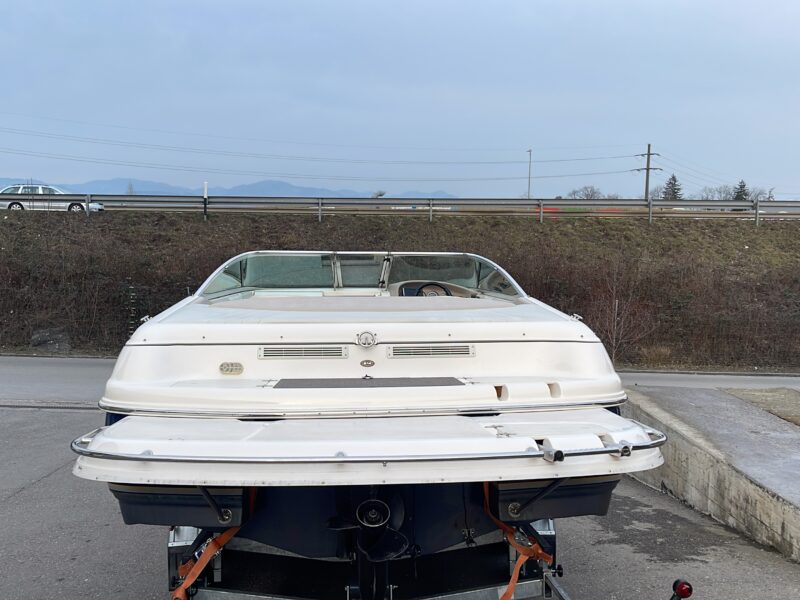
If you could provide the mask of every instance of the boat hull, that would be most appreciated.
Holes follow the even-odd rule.
[[[361,548],[372,533],[359,516],[366,503],[375,503],[387,516],[380,524],[391,532],[378,535],[377,558],[364,551],[372,563],[414,554],[427,554],[499,540],[497,525],[483,508],[507,523],[529,524],[535,520],[606,514],[613,490],[622,474],[657,467],[663,461],[659,446],[667,439],[658,432],[603,409],[591,408],[477,416],[450,416],[253,421],[130,416],[72,442],[79,455],[74,471],[80,477],[108,482],[126,523],[193,527],[215,531],[241,526],[237,537],[304,558],[352,560],[354,548]]]
[[[479,538],[498,532],[497,526],[484,511],[484,485],[477,483],[462,484],[310,487],[230,488],[209,488],[219,508],[231,510],[232,520],[223,526],[196,487],[135,486],[111,484],[110,489],[119,502],[122,515],[127,524],[190,526],[208,530],[221,530],[229,526],[242,526],[236,537],[251,540],[282,552],[308,558],[349,560],[349,553],[342,550],[357,531],[357,509],[367,499],[378,499],[391,509],[390,524],[415,547],[418,555],[436,553],[476,541],[494,541]],[[510,488],[503,484],[490,484],[486,499],[491,512],[509,523],[528,523],[540,519],[606,514],[612,493],[621,476],[565,479],[558,488],[542,497],[541,491],[553,485],[553,481],[535,481],[517,482]],[[509,514],[509,505],[531,503],[521,513]]]

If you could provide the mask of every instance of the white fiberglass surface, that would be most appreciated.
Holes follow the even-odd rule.
[[[563,449],[602,447],[600,436],[627,436],[628,442],[642,442],[650,439],[637,424],[602,409],[581,410],[484,417],[443,416],[425,417],[402,417],[366,419],[247,421],[228,419],[223,420],[146,417],[129,417],[107,428],[92,442],[91,449],[101,450],[105,448],[137,455],[144,451],[184,454],[188,456],[218,453],[225,456],[248,455],[281,456],[334,456],[341,452],[348,456],[385,456],[442,453],[475,453],[536,447],[536,441],[554,436],[564,441]]]
[[[391,322],[486,322],[573,323],[571,319],[559,312],[533,301],[511,301],[489,298],[432,297],[292,295],[288,296],[264,296],[254,292],[210,301],[197,298],[167,315],[156,317],[150,327],[160,323],[168,324],[189,323],[217,323],[234,325],[238,323],[338,323]]]
[[[575,404],[608,403],[624,399],[624,391],[600,343],[564,342],[528,342],[462,343],[470,352],[453,356],[395,356],[395,350],[414,346],[380,343],[367,349],[353,344],[328,348],[342,351],[331,358],[317,357],[263,359],[266,349],[296,350],[299,345],[278,346],[231,344],[127,345],[121,352],[101,403],[104,409],[127,414],[141,412],[190,416],[194,415],[331,416],[425,413],[457,413],[468,409],[495,412],[536,408],[536,404],[569,406]],[[399,380],[379,387],[310,385],[288,390],[276,385],[283,379],[342,378],[361,381],[367,375],[374,380]],[[455,378],[464,385],[430,386],[413,378]],[[219,370],[222,363],[239,364],[239,375],[225,375]],[[271,334],[276,338],[283,332],[277,327]],[[297,338],[286,337],[290,345]],[[376,330],[379,337],[386,330]]]
[[[369,296],[303,296],[297,297],[261,296],[256,293],[246,297],[239,295],[234,300],[219,299],[208,304],[215,309],[247,309],[254,310],[302,312],[315,311],[332,311],[357,313],[370,312],[445,311],[458,310],[480,310],[513,306],[507,301],[489,298],[469,298],[441,296],[423,297]]]
[[[80,457],[74,472],[84,478],[129,483],[251,485],[330,485],[531,479],[617,474],[653,468],[663,461],[657,449],[638,451],[626,458],[603,455],[569,457],[559,464],[525,454],[543,449],[568,450],[602,448],[604,444],[622,442],[633,443],[649,441],[649,435],[637,424],[598,408],[572,411],[490,417],[433,417],[255,422],[251,421],[128,417],[98,434],[89,445],[89,450],[139,456],[171,456],[176,461],[111,460],[94,457]],[[248,463],[216,464],[201,462],[212,457],[240,458]],[[299,463],[257,463],[264,459],[308,459]],[[201,461],[181,464],[180,457]],[[356,462],[359,458],[380,459],[372,462]],[[517,454],[513,459],[502,455]]]

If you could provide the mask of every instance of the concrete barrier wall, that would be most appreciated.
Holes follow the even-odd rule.
[[[637,479],[650,486],[665,491],[698,510],[763,544],[773,547],[787,557],[800,562],[800,508],[760,485],[747,475],[732,465],[728,457],[712,445],[703,433],[662,408],[644,394],[630,391],[629,401],[622,409],[623,415],[651,426],[667,434],[670,439],[662,449],[665,459],[664,465],[656,469],[635,474]],[[786,473],[786,477],[800,477],[799,473]]]

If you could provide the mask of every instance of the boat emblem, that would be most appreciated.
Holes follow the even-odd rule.
[[[362,360],[359,364],[363,367],[373,367],[375,364],[375,362],[367,359],[368,360]]]
[[[357,344],[363,347],[370,347],[375,345],[377,341],[376,334],[371,332],[365,331],[366,332],[359,333],[356,338]]]
[[[238,362],[224,362],[219,365],[220,372],[224,375],[240,375],[243,371],[243,365]]]

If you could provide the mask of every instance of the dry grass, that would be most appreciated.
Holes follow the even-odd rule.
[[[126,341],[131,308],[135,318],[160,311],[195,289],[218,264],[234,254],[251,249],[453,250],[481,253],[506,266],[528,292],[568,313],[579,313],[601,335],[618,363],[653,366],[798,368],[800,358],[800,222],[766,222],[757,230],[751,221],[661,220],[649,226],[642,220],[602,219],[553,219],[541,224],[522,217],[439,217],[431,224],[424,218],[408,216],[335,216],[319,224],[313,216],[275,215],[218,215],[206,223],[197,214],[109,213],[89,217],[54,213],[8,213],[0,221],[0,350],[26,348],[35,329],[65,327],[75,348],[84,352],[114,352]]]

